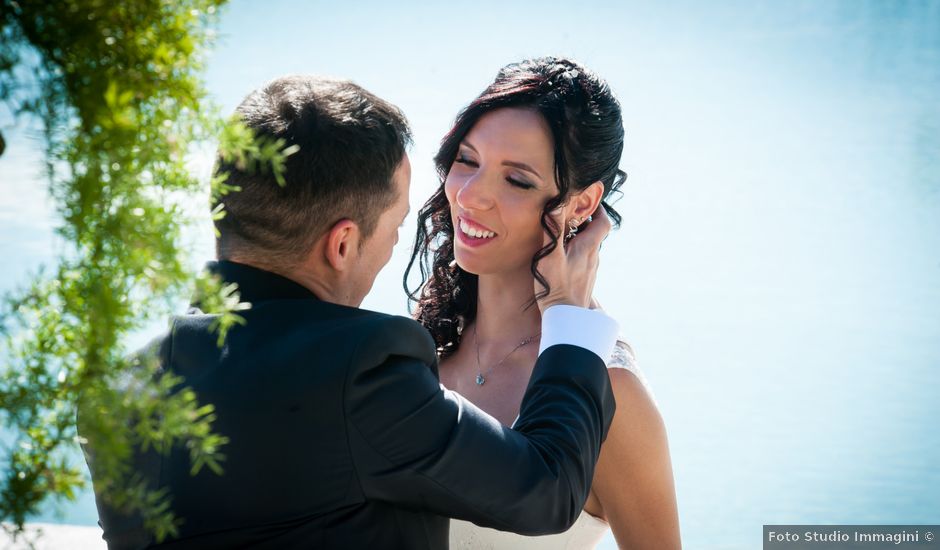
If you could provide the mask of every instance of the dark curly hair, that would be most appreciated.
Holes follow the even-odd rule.
[[[573,60],[555,57],[544,57],[511,64],[501,68],[493,82],[457,116],[454,126],[443,139],[434,159],[441,185],[418,212],[418,227],[412,254],[402,283],[411,302],[417,302],[414,317],[429,330],[442,357],[450,356],[459,346],[463,326],[475,320],[477,306],[478,276],[464,271],[455,262],[453,242],[454,229],[444,185],[462,140],[483,115],[497,109],[511,107],[531,108],[541,115],[550,128],[554,143],[555,177],[559,193],[544,204],[540,223],[551,239],[550,244],[539,250],[532,259],[531,272],[544,289],[540,295],[548,292],[549,285],[537,268],[538,262],[554,250],[560,229],[548,213],[567,201],[571,191],[580,191],[598,180],[604,185],[603,206],[616,228],[622,219],[607,201],[618,190],[627,176],[618,166],[623,148],[624,132],[620,105],[605,81]],[[408,278],[416,263],[420,266],[421,281],[414,291],[409,289]]]

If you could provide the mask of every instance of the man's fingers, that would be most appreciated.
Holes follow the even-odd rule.
[[[601,243],[608,235],[612,227],[612,223],[603,206],[599,206],[592,215],[592,221],[588,223],[585,229],[577,234],[575,238],[584,247],[589,248],[598,249]]]

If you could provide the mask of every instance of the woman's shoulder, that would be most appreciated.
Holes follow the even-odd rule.
[[[666,426],[661,413],[638,366],[632,348],[624,342],[617,344],[620,361],[615,358],[608,369],[617,409],[607,437],[602,447],[592,489],[596,503],[615,531],[622,536],[618,543],[628,547],[635,545],[647,547],[652,540],[655,547],[678,548],[678,528],[674,487]]]

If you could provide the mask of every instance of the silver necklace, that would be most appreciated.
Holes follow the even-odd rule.
[[[541,332],[521,340],[519,344],[517,345],[496,364],[484,373],[481,366],[479,345],[476,328],[476,323],[474,323],[474,340],[476,351],[476,356],[478,368],[478,373],[475,381],[478,386],[482,386],[486,381],[486,377],[497,368],[503,364],[513,353],[522,347],[530,343],[535,339],[540,336]]]

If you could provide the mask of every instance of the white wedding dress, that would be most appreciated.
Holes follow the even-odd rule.
[[[553,535],[537,536],[525,536],[478,526],[467,521],[452,519],[450,526],[450,549],[455,550],[584,550],[594,549],[604,537],[610,528],[607,522],[586,512],[582,511],[573,526],[565,532]],[[627,343],[619,339],[608,368],[624,368],[632,372],[652,396],[648,383],[638,367],[632,350]]]

